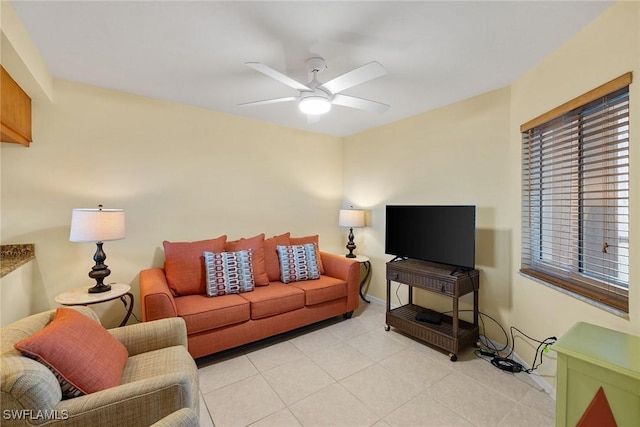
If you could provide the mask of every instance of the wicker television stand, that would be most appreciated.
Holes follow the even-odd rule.
[[[386,328],[388,332],[392,326],[405,333],[449,352],[450,361],[456,361],[458,352],[465,347],[476,344],[479,338],[478,317],[479,270],[459,271],[453,271],[453,267],[429,262],[410,259],[399,260],[386,263],[387,292],[386,315]],[[441,324],[429,323],[416,320],[416,315],[422,312],[440,314],[432,310],[413,304],[413,288],[421,289],[451,297],[453,302],[453,309],[450,315],[441,314],[441,320]],[[408,303],[397,308],[391,309],[391,281],[410,286],[409,292]],[[473,324],[459,319],[458,298],[473,291]]]

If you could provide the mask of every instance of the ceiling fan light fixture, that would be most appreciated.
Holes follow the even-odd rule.
[[[324,114],[330,111],[331,107],[331,102],[324,97],[320,96],[307,96],[299,101],[299,107],[300,111],[306,114],[311,115],[319,115]]]

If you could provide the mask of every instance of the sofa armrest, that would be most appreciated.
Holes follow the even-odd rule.
[[[125,326],[120,328],[109,329],[110,333],[125,346],[128,352],[129,356],[173,346],[180,345],[187,347],[187,336],[186,325],[183,319],[179,317],[174,317]]]
[[[320,252],[320,254],[325,272],[325,275],[347,281],[347,311],[355,310],[358,306],[359,300],[360,268],[360,263],[353,259],[347,258],[342,255],[338,255],[325,252]]]
[[[348,281],[350,276],[354,274],[357,276],[359,272],[359,267],[353,267],[360,264],[354,259],[348,258],[344,256],[325,252],[320,252],[322,262],[325,272],[324,274],[328,276]],[[357,282],[358,277],[356,277]]]
[[[117,418],[119,425],[150,425],[179,409],[187,407],[198,411],[199,397],[193,393],[192,378],[189,374],[185,373],[169,373],[132,382],[76,398],[61,401],[55,408],[57,414],[61,414],[69,419],[59,421],[61,425],[69,426],[113,426]]]
[[[150,427],[174,427],[178,426],[183,427],[198,427],[199,423],[199,418],[197,414],[192,409],[188,408],[184,408],[169,415],[156,423],[155,423]]]
[[[140,294],[142,314],[143,321],[150,321],[164,318],[177,317],[177,310],[173,296],[167,282],[164,269],[160,268],[153,268],[141,271],[139,279]]]

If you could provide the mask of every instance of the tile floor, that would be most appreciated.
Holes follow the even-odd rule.
[[[476,357],[472,348],[460,354],[457,362],[450,362],[446,354],[411,339],[395,331],[385,332],[384,306],[362,302],[352,319],[344,320],[339,317],[277,337],[198,360],[201,396],[200,401],[200,426],[272,426],[276,427],[299,426],[532,426],[541,427],[554,425],[555,401],[524,373],[512,374],[500,371],[484,360]]]

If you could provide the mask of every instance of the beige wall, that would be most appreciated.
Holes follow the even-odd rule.
[[[3,277],[0,280],[0,327],[3,327],[11,323],[35,313],[31,306],[31,302],[33,299],[33,262],[29,261]]]
[[[613,6],[536,67],[528,72],[512,85],[510,138],[512,142],[509,156],[511,191],[510,210],[514,212],[512,224],[513,236],[512,260],[513,306],[510,324],[524,326],[532,335],[540,338],[552,335],[560,336],[578,321],[588,322],[634,334],[640,336],[640,263],[640,192],[640,93],[640,2],[620,2]],[[630,311],[628,317],[618,316],[541,285],[518,274],[519,262],[520,229],[516,213],[520,210],[519,187],[520,180],[519,125],[561,104],[629,71],[633,72],[634,83],[630,86],[630,162],[631,166],[630,203],[631,238],[630,245]],[[553,380],[555,372],[555,363],[546,363],[541,368],[542,374]],[[518,352],[527,360],[533,360],[534,349],[518,344]]]
[[[356,231],[357,252],[372,258],[372,278],[368,293],[381,300],[386,300],[385,263],[392,258],[384,254],[385,204],[469,204],[477,206],[476,263],[481,272],[480,310],[504,322],[511,308],[510,291],[510,231],[508,185],[509,109],[510,89],[504,88],[357,135],[345,139],[345,196],[353,205],[369,210],[369,227]],[[440,310],[451,310],[451,301],[425,292],[417,300]],[[463,299],[465,309],[470,309],[472,300],[470,296]],[[399,293],[404,304],[406,299],[404,286]],[[393,287],[392,304],[399,304]]]
[[[338,138],[303,132],[234,116],[57,80],[54,84],[55,102],[35,101],[33,107],[33,144],[28,148],[12,144],[2,144],[2,243],[35,243],[33,309],[37,311],[56,306],[52,299],[61,291],[91,283],[87,275],[91,267],[95,244],[68,242],[71,209],[78,207],[96,207],[100,202],[106,207],[125,209],[127,218],[127,239],[105,243],[104,247],[112,274],[107,280],[131,284],[137,297],[137,273],[144,268],[163,265],[162,242],[204,239],[226,234],[232,239],[251,236],[264,231],[269,236],[289,231],[297,235],[320,233],[321,249],[340,250],[342,236],[336,222],[342,193],[342,142]],[[120,304],[94,306],[108,324],[116,323],[124,312]]]
[[[380,300],[386,300],[385,263],[391,258],[384,254],[384,205],[389,204],[477,204],[476,264],[481,271],[480,310],[499,320],[506,329],[513,326],[538,339],[561,335],[578,321],[586,321],[640,336],[640,291],[634,287],[640,277],[640,264],[636,263],[640,249],[640,230],[640,169],[632,167],[630,203],[631,233],[631,284],[629,317],[615,315],[520,276],[520,225],[521,141],[519,125],[628,71],[633,71],[636,81],[640,74],[640,2],[621,2],[613,6],[541,63],[517,80],[511,87],[486,94],[345,139],[345,199],[370,211],[370,227],[358,231],[356,238],[357,251],[372,258],[374,276],[368,292]],[[637,166],[640,149],[640,110],[634,107],[639,105],[640,85],[634,83],[631,88],[631,164]],[[528,364],[532,363],[537,345],[521,338],[516,340],[516,353]],[[555,384],[555,354],[545,354],[545,362],[538,371],[548,383]],[[450,303],[425,292],[420,294],[420,302],[444,310],[450,310]],[[486,334],[495,341],[505,342],[504,334],[489,320]],[[392,290],[392,304],[398,304],[394,286]],[[406,303],[406,296],[401,291],[400,296]]]

